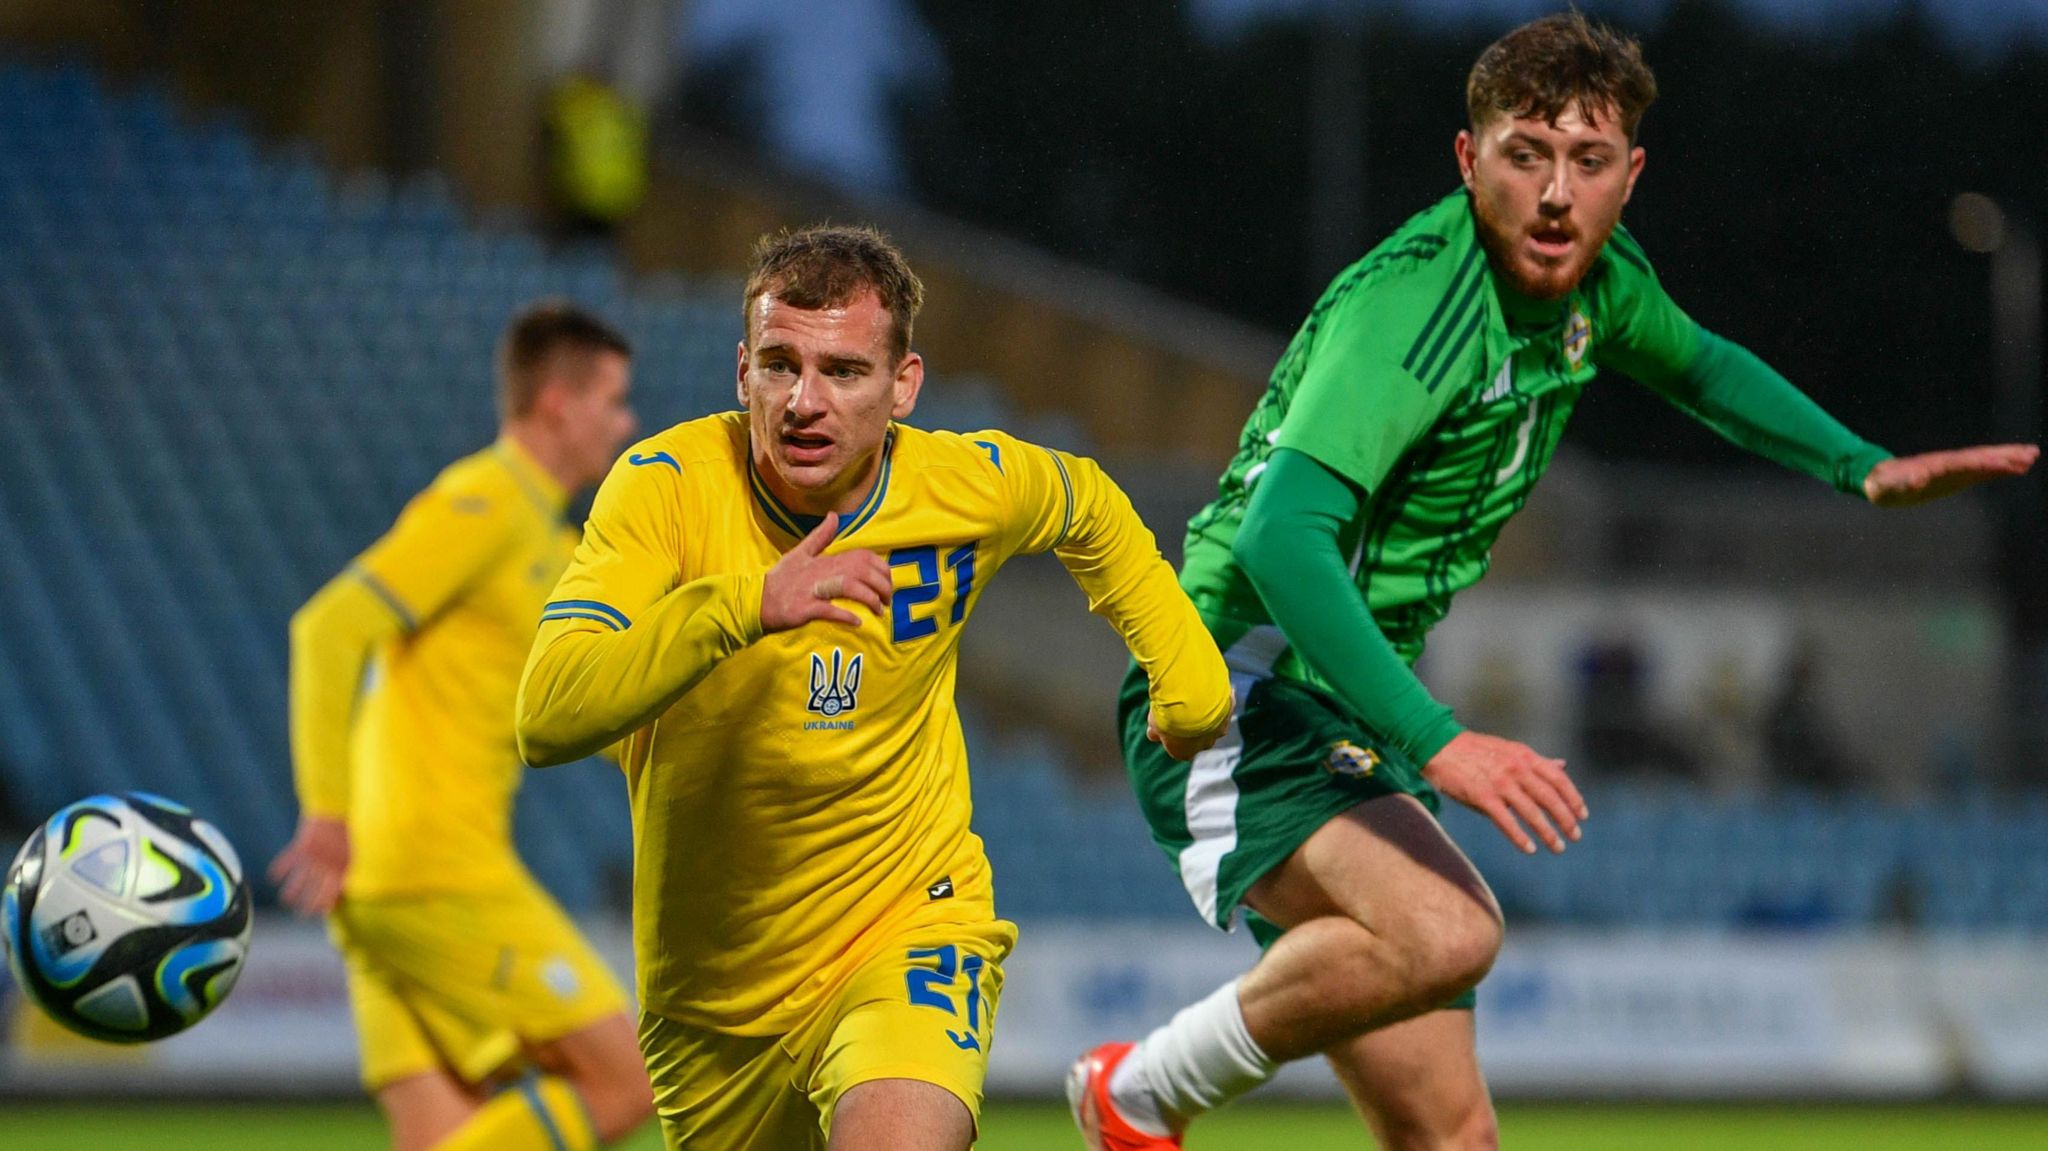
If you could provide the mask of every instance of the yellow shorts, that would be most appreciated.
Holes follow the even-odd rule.
[[[557,1039],[625,1010],[628,1001],[617,979],[555,901],[536,883],[530,881],[490,892],[366,900],[346,898],[330,919],[330,934],[344,958],[359,1044],[362,1082],[371,1091],[426,1071],[447,1070],[468,1084],[482,1081],[514,1061],[526,1045]]]
[[[639,1030],[667,1148],[694,1151],[824,1151],[836,1101],[855,1085],[876,1079],[907,1078],[942,1086],[964,1102],[978,1125],[987,1055],[1002,984],[1001,963],[1014,944],[1015,928],[1005,921],[972,925],[935,925],[906,932],[856,971],[839,994],[786,1034],[762,1037],[732,1036],[643,1011]]]

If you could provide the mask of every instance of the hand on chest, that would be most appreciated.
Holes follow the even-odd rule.
[[[862,619],[859,628],[821,621],[762,638],[725,662],[716,674],[739,703],[807,731],[852,731],[875,715],[905,712],[926,706],[938,681],[952,673],[959,637],[982,585],[998,560],[992,538],[960,538],[961,524],[948,533],[923,536],[877,524],[830,545],[832,553],[864,547],[882,557],[890,568],[892,598],[879,615],[850,600],[836,601]],[[771,567],[791,540],[762,536],[722,557],[729,570]]]

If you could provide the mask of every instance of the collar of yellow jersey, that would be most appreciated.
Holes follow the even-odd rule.
[[[560,518],[567,509],[569,493],[565,487],[551,474],[511,435],[503,435],[497,441],[494,450],[525,495],[543,516],[551,519]]]
[[[795,539],[802,539],[818,526],[823,517],[799,514],[788,509],[771,491],[756,468],[749,443],[746,463],[749,485],[758,507],[773,526]],[[846,538],[873,518],[883,503],[892,470],[895,433],[893,425],[885,435],[877,477],[859,508],[846,517],[835,538]]]

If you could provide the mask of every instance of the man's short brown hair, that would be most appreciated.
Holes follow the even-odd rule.
[[[883,234],[872,227],[822,225],[764,236],[756,243],[753,268],[746,283],[742,311],[749,343],[753,336],[751,325],[757,299],[766,293],[791,306],[807,310],[849,305],[871,290],[892,319],[890,350],[893,362],[900,363],[910,347],[913,322],[922,305],[924,288],[898,248]]]
[[[507,420],[529,415],[557,356],[563,353],[589,354],[609,351],[630,359],[633,352],[624,336],[599,317],[565,300],[549,299],[532,304],[512,318],[500,340],[497,352],[497,367],[500,414]]]
[[[1575,105],[1588,124],[1612,110],[1630,141],[1635,140],[1640,120],[1657,95],[1656,82],[1636,40],[1573,9],[1524,24],[1496,41],[1481,54],[1468,77],[1467,96],[1469,121],[1474,130],[1500,114],[1519,119],[1540,118],[1553,125],[1567,107]]]

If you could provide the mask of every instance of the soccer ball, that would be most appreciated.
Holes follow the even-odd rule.
[[[225,836],[186,807],[156,795],[129,793],[93,796],[63,808],[32,834],[8,869],[0,895],[0,934],[14,978],[25,993],[56,1021],[84,1035],[110,1043],[138,1043],[162,1039],[193,1025],[226,997],[241,971],[251,936],[252,913],[240,861]]]

